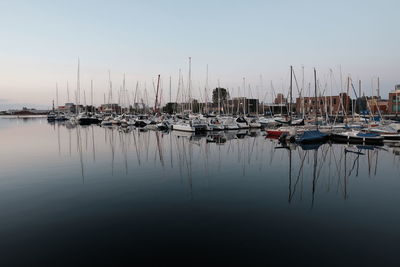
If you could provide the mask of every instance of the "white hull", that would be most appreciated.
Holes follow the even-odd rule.
[[[246,123],[237,123],[238,127],[241,129],[248,129],[249,127],[250,126]]]
[[[180,131],[191,132],[195,132],[195,128],[189,125],[181,124],[175,124],[177,125],[173,125],[172,128],[174,130]]]

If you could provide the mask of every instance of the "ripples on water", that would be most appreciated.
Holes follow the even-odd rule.
[[[68,124],[50,124],[44,119],[23,120],[11,119],[0,119],[1,150],[0,155],[0,246],[3,264],[67,265],[131,263],[141,265],[214,265],[234,264],[249,265],[284,264],[332,265],[359,265],[396,264],[400,236],[400,217],[398,205],[400,201],[399,147],[379,147],[327,144],[305,147],[296,146],[282,147],[275,140],[267,139],[263,131],[237,131],[197,135],[180,132],[162,132],[105,128],[97,126],[75,126]]]

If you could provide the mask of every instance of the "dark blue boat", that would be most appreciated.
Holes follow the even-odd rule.
[[[303,133],[296,135],[295,139],[297,143],[315,143],[322,142],[328,139],[328,135],[319,131],[320,130],[311,130],[307,131],[304,131]]]

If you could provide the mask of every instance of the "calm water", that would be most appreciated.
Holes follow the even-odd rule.
[[[400,147],[362,147],[325,144],[316,149],[299,147],[281,148],[275,140],[266,139],[262,131],[237,131],[218,136],[193,136],[183,133],[142,132],[137,130],[126,132],[113,128],[102,128],[98,126],[76,127],[66,124],[50,124],[44,119],[0,119],[0,265],[60,265],[117,264],[126,263],[141,265],[268,265],[303,264],[320,266],[333,265],[398,265],[400,244]]]

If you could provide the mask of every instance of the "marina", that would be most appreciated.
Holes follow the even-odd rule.
[[[283,1],[176,1],[123,1],[103,1],[83,0],[53,1],[1,0],[0,5],[0,163],[0,267],[46,266],[136,266],[140,267],[277,266],[338,267],[399,266],[400,222],[400,124],[399,19],[400,1],[389,0]]]

